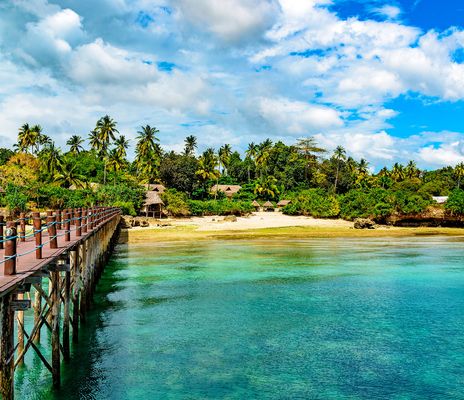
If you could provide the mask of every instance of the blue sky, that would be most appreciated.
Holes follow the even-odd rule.
[[[10,146],[15,141],[18,128],[23,123],[39,124],[61,146],[72,133],[86,136],[99,117],[107,113],[118,121],[121,133],[134,141],[140,126],[147,123],[158,127],[163,148],[180,150],[187,135],[197,135],[201,151],[208,146],[218,147],[227,142],[242,152],[251,141],[258,142],[268,137],[291,144],[301,137],[315,136],[320,144],[330,149],[342,144],[354,158],[366,157],[374,168],[415,159],[421,167],[432,168],[464,161],[464,4],[449,0],[222,0],[7,0],[0,3],[0,146]]]

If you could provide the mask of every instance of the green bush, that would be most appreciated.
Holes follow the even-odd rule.
[[[245,201],[241,201],[221,200],[217,201],[213,200],[204,201],[196,200],[190,200],[189,205],[190,211],[192,215],[200,216],[211,215],[234,215],[239,216],[248,214],[255,210],[253,206],[252,206],[251,202]]]
[[[125,215],[135,216],[137,215],[136,211],[132,202],[127,202],[117,201],[112,204],[113,207],[117,207],[121,208],[122,214]]]
[[[160,196],[165,204],[165,210],[169,212],[170,215],[177,216],[182,216],[182,217],[190,215],[190,211],[188,202],[187,197],[185,193],[179,192],[175,189],[168,189]]]
[[[450,193],[449,197],[444,206],[446,210],[454,214],[459,215],[463,215],[464,213],[464,190],[459,189],[455,189]]]
[[[28,196],[22,191],[20,187],[10,184],[8,184],[5,189],[5,196],[4,200],[5,204],[9,211],[14,214],[22,211],[26,211],[27,208]]]
[[[327,194],[326,192],[321,189],[309,189],[301,192],[291,199],[291,203],[283,208],[283,213],[290,215],[305,215],[320,218],[327,218],[336,217],[339,215],[340,209],[338,201],[335,196]]]

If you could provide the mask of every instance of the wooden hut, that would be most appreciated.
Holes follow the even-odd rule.
[[[260,211],[261,207],[261,206],[255,199],[252,203],[252,205],[255,209],[256,211]]]
[[[146,199],[143,205],[142,211],[147,217],[151,216],[155,218],[156,217],[162,218],[162,216],[164,203],[156,191],[147,191],[146,195]]]
[[[145,184],[143,185],[148,193],[148,191],[152,191],[161,194],[166,190],[165,186],[161,184],[157,184],[149,183],[150,184]]]
[[[268,201],[263,204],[263,210],[266,211],[274,211],[274,205],[269,201]]]
[[[241,187],[240,185],[213,185],[211,188],[211,193],[222,192],[229,198],[230,198],[234,195],[240,191]]]
[[[291,203],[291,201],[289,200],[280,200],[277,204],[277,208],[280,209]]]

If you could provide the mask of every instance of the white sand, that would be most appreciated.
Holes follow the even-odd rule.
[[[301,226],[324,227],[352,227],[353,223],[339,219],[319,219],[301,216],[291,216],[285,215],[280,212],[257,212],[247,217],[237,217],[237,222],[224,221],[224,217],[220,216],[195,217],[184,219],[170,219],[161,221],[162,225],[164,223],[174,226],[196,226],[198,231],[242,230],[253,229],[286,227]]]

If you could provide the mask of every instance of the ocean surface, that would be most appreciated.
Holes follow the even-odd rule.
[[[429,237],[424,238],[340,239],[294,240],[268,239],[201,241],[143,245],[120,245],[99,284],[94,306],[80,332],[80,344],[73,349],[72,362],[63,365],[62,390],[51,390],[51,376],[31,350],[24,365],[16,375],[16,399],[378,399],[464,399],[464,243],[461,239]],[[42,337],[45,354],[47,334]]]

